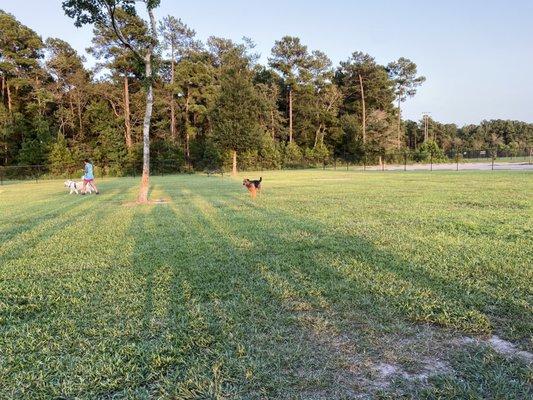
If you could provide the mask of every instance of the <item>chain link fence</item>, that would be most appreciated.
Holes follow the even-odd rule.
[[[329,157],[319,162],[315,160],[302,160],[281,165],[278,169],[284,170],[305,169],[314,169],[335,170],[339,169],[369,171],[389,171],[478,170],[533,170],[533,147],[520,150],[508,151],[488,149],[480,150],[454,150],[443,152],[422,154],[416,151],[408,150],[379,153],[370,153],[354,156],[345,156]],[[28,165],[0,166],[0,184],[24,180],[67,179],[79,180],[83,174],[83,166],[76,164],[54,170],[45,165]],[[223,174],[227,171],[221,168],[197,168],[193,165],[184,165],[173,160],[159,160],[151,162],[151,175],[167,175],[200,172],[208,174]],[[142,174],[142,163],[130,163],[126,165],[109,163],[104,165],[94,165],[95,178],[112,177],[136,177]],[[259,159],[255,165],[248,166],[245,170],[266,170],[273,169],[263,167],[270,164]]]

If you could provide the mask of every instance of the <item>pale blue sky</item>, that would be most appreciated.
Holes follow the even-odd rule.
[[[202,41],[212,34],[237,40],[244,36],[252,37],[265,62],[275,40],[287,34],[299,36],[310,49],[319,49],[327,53],[335,64],[357,50],[367,52],[384,64],[401,56],[408,57],[418,64],[419,72],[428,78],[416,97],[404,103],[404,116],[411,119],[419,119],[422,112],[429,111],[435,119],[443,122],[476,123],[483,119],[502,118],[533,122],[533,0],[442,0],[438,1],[402,0],[391,1],[383,0],[328,0],[214,0],[192,1],[162,0],[155,16],[160,17],[170,14],[181,18],[196,31]],[[31,27],[43,37],[59,37],[66,40],[81,52],[90,44],[91,32],[89,28],[77,29],[63,13],[60,0],[2,0],[0,8],[15,15],[21,22]]]

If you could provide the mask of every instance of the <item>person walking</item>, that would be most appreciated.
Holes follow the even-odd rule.
[[[87,185],[90,185],[98,196],[99,192],[94,181],[94,177],[93,166],[88,159],[84,159],[84,171],[83,182],[82,195],[86,195],[86,189]]]

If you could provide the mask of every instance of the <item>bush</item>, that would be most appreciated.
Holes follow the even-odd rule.
[[[419,162],[426,162],[431,161],[435,163],[441,162],[445,162],[448,160],[444,153],[442,149],[440,149],[437,143],[431,140],[425,142],[414,152],[413,157],[414,161]]]
[[[259,162],[260,164],[258,169],[280,169],[282,165],[283,156],[281,151],[280,146],[270,135],[265,134],[262,139],[261,146],[259,153]]]
[[[59,135],[56,142],[52,143],[48,159],[50,167],[50,173],[55,176],[68,177],[75,163],[72,152],[70,150],[67,145],[67,142],[63,136]]]
[[[330,152],[328,148],[322,143],[318,143],[312,150],[313,157],[313,161],[318,164],[322,164],[330,158]]]
[[[303,160],[303,156],[302,151],[298,145],[294,142],[291,142],[284,147],[283,156],[283,166],[286,168],[296,168],[302,166]]]
[[[176,145],[170,142],[162,140],[156,140],[151,143],[150,154],[150,162],[153,173],[175,173],[183,171],[185,164],[185,157],[182,149]]]

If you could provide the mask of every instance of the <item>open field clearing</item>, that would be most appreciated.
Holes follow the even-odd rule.
[[[332,399],[359,398],[526,399],[532,397],[533,276],[533,175],[528,171],[368,173],[339,171],[263,172],[263,193],[253,202],[237,179],[199,176],[153,177],[151,199],[162,199],[164,204],[145,206],[124,205],[135,198],[139,180],[127,178],[98,181],[101,196],[70,196],[60,181],[18,183],[0,187],[0,399],[100,398],[233,399]]]

